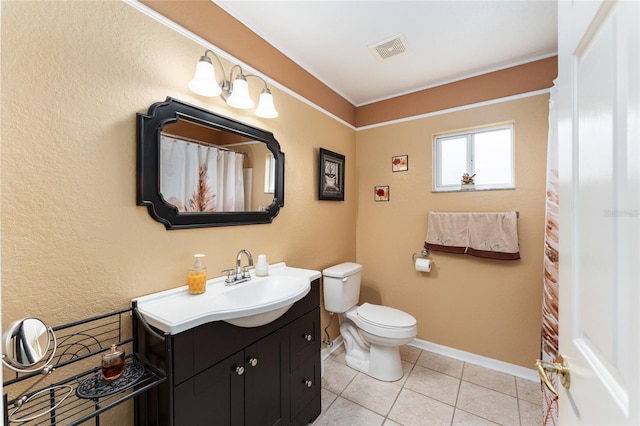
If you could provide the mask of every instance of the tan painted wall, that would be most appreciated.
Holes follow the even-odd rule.
[[[397,307],[416,316],[418,323],[418,338],[481,355],[530,368],[540,349],[541,299],[548,100],[548,94],[360,131],[357,135],[358,212],[357,217],[357,261],[364,266],[361,300]],[[434,134],[507,121],[515,121],[516,190],[480,191],[473,193],[432,193],[432,138]],[[469,256],[432,252],[435,268],[428,274],[414,271],[411,256],[423,247],[427,226],[428,211],[499,211],[516,210],[520,213],[518,226],[522,260],[516,261],[501,261],[480,259]],[[409,171],[391,172],[391,156],[409,155]],[[374,202],[374,186],[390,185],[390,202]]]
[[[355,176],[355,132],[276,88],[272,89],[281,118],[263,121],[246,112],[237,112],[227,107],[220,98],[206,100],[188,92],[187,86],[203,48],[124,3],[114,2],[2,2],[1,42],[2,86],[1,103],[2,117],[1,176],[2,324],[33,314],[54,325],[126,307],[134,297],[182,285],[194,253],[205,253],[209,276],[221,276],[220,270],[234,266],[237,251],[247,247],[255,256],[264,252],[271,262],[284,261],[293,266],[318,270],[335,263],[355,258],[356,181]],[[150,217],[145,207],[136,206],[136,138],[135,115],[169,95],[274,132],[286,156],[286,182],[285,205],[272,224],[170,231]],[[346,202],[317,201],[317,155],[320,146],[346,155]]]

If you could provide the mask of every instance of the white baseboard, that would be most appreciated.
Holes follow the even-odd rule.
[[[419,339],[416,339],[408,345],[425,350],[473,364],[515,376],[524,379],[534,381],[540,383],[540,377],[536,370],[501,361],[475,354],[456,349],[433,343]]]
[[[490,369],[515,376],[524,379],[540,383],[540,378],[536,370],[501,361],[475,354],[418,339],[408,344],[419,349],[428,351]],[[325,347],[321,352],[322,361],[329,357],[332,353],[340,348],[344,343],[341,335],[333,341],[332,347]]]

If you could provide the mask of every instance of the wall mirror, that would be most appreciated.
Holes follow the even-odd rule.
[[[272,133],[257,128],[172,98],[167,97],[165,101],[152,104],[146,114],[137,113],[137,204],[146,206],[152,218],[164,224],[167,229],[192,228],[267,223],[271,222],[284,204],[284,154]]]

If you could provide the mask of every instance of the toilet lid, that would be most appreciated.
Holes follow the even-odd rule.
[[[375,325],[383,327],[392,327],[396,328],[409,327],[413,327],[417,324],[415,318],[409,314],[400,310],[394,308],[366,303],[357,308],[357,314],[360,319]]]

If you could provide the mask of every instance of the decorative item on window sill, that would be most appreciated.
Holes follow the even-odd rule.
[[[274,106],[273,97],[269,89],[265,80],[259,76],[251,74],[244,74],[242,68],[238,65],[234,65],[230,70],[228,80],[226,77],[224,68],[218,56],[208,48],[197,64],[194,77],[189,83],[188,88],[195,93],[203,96],[212,97],[220,95],[226,100],[227,104],[235,108],[244,109],[252,108],[255,104],[249,95],[249,91],[247,77],[256,78],[260,80],[264,83],[264,87],[260,95],[258,105],[254,112],[258,116],[264,118],[274,118],[278,117],[278,113]],[[223,78],[219,83],[216,77],[214,67],[211,59],[207,54],[209,53],[214,57],[222,70]],[[236,68],[238,69],[238,73],[234,80],[233,75]]]
[[[462,176],[461,183],[463,185],[474,185],[474,177],[477,175],[475,174],[470,176],[468,173],[464,173]]]

